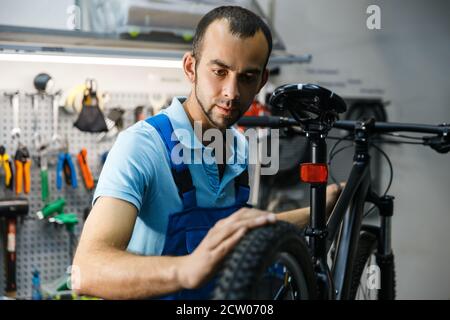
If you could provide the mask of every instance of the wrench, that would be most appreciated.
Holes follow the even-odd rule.
[[[10,98],[10,102],[13,108],[13,128],[11,132],[11,137],[12,135],[13,140],[16,139],[20,142],[20,137],[21,131],[19,125],[19,91],[10,94],[6,93],[4,93],[4,95],[9,97]]]
[[[38,93],[34,93],[30,94],[25,94],[32,99],[32,108],[33,118],[32,122],[33,126],[33,137],[32,135],[33,144],[35,151],[39,151],[41,147],[42,143],[42,138],[39,129],[39,118],[40,120],[39,113],[39,98],[43,96],[42,95]]]
[[[53,132],[52,139],[51,137],[52,142],[60,142],[61,140],[59,136],[57,131],[58,127],[59,107],[59,99],[61,95],[61,90],[59,90],[52,95],[53,111]]]

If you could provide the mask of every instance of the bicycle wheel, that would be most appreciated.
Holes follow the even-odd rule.
[[[317,295],[316,280],[311,258],[304,239],[300,230],[291,224],[284,222],[277,223],[252,230],[246,235],[225,260],[221,271],[218,276],[216,286],[212,296],[213,299],[226,300],[260,299],[271,300],[292,300],[315,299]]]
[[[370,232],[363,231],[360,235],[352,279],[350,295],[350,299],[361,300],[391,300],[395,299],[395,267],[393,255],[383,258],[377,253],[377,248],[378,242],[376,236]]]

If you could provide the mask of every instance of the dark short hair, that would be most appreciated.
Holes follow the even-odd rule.
[[[216,20],[225,19],[228,21],[230,31],[232,34],[241,38],[246,38],[254,36],[258,31],[262,31],[267,41],[268,47],[268,53],[265,65],[266,66],[272,50],[272,34],[267,24],[258,15],[247,9],[237,6],[221,6],[210,11],[202,17],[197,26],[192,45],[192,51],[194,56],[198,61],[200,58],[200,53],[204,35],[209,25]]]

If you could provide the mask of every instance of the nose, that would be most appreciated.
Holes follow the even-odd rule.
[[[238,80],[236,76],[230,76],[224,83],[223,91],[223,95],[228,99],[233,100],[238,100],[240,96],[239,88],[238,84]]]

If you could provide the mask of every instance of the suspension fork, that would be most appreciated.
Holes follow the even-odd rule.
[[[394,197],[389,195],[379,196],[371,190],[369,190],[366,201],[371,203],[375,205],[379,210],[380,220],[380,225],[379,232],[376,234],[378,239],[378,252],[383,255],[388,255],[392,253],[392,230],[391,224],[393,213],[393,209]]]
[[[376,257],[377,265],[379,266],[381,275],[380,280],[380,284],[382,288],[384,287],[389,288],[395,277],[393,265],[394,263],[394,257],[392,249],[392,242],[391,238],[392,230],[391,224],[393,213],[394,196],[386,195],[380,197],[370,190],[367,197],[367,201],[372,203],[379,209],[380,221],[380,227],[377,233],[378,245]],[[395,297],[395,293],[390,290],[380,290],[380,300],[393,300]]]

